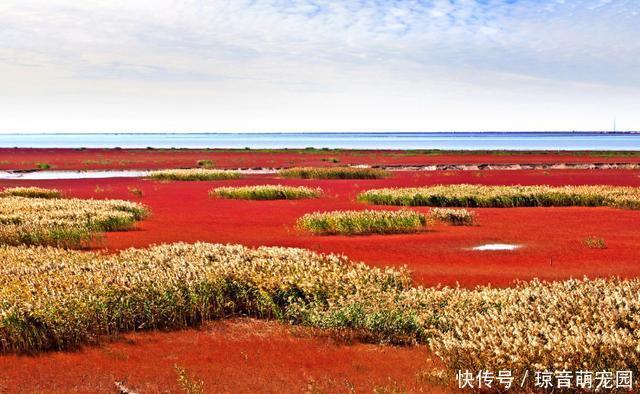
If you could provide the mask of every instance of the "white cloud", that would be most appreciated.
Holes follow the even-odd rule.
[[[632,0],[520,1],[432,0],[359,1],[319,0],[128,0],[4,0],[0,6],[0,131],[63,131],[182,130],[186,131],[291,130],[420,130],[606,129],[615,115],[621,127],[640,129],[640,112],[635,105],[640,99],[640,53],[638,3]]]

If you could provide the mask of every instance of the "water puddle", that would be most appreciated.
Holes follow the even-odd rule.
[[[481,251],[509,251],[517,249],[521,247],[521,245],[515,244],[507,244],[496,243],[492,244],[486,244],[477,246],[472,248],[472,250]]]

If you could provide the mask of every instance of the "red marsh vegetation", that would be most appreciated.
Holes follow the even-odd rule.
[[[640,272],[636,245],[640,242],[640,234],[637,230],[640,212],[622,209],[577,207],[551,208],[477,209],[477,226],[457,227],[436,225],[425,232],[414,234],[358,236],[312,236],[295,228],[296,219],[309,212],[355,209],[396,209],[392,207],[376,207],[354,201],[356,196],[362,190],[380,187],[462,183],[507,184],[602,184],[640,186],[640,172],[628,170],[568,170],[564,171],[502,171],[396,172],[392,178],[377,180],[309,180],[279,179],[271,175],[253,175],[237,180],[201,182],[162,182],[143,179],[101,179],[29,181],[30,185],[56,188],[64,191],[66,195],[83,198],[118,198],[144,202],[152,211],[151,217],[137,224],[137,231],[106,233],[94,246],[113,250],[176,241],[202,241],[245,244],[251,246],[290,246],[307,248],[322,252],[344,254],[353,259],[377,266],[406,265],[412,270],[417,283],[427,285],[461,285],[467,287],[483,284],[506,286],[515,280],[580,278],[619,275],[624,277],[637,276]],[[321,187],[324,191],[322,198],[291,201],[253,201],[210,198],[208,191],[214,186],[281,184],[299,186]],[[491,243],[517,244],[523,246],[515,251],[477,251],[470,248]],[[585,248],[584,240],[590,237],[602,238],[606,243],[607,249]],[[1,181],[0,186],[24,185],[28,181]],[[426,213],[429,207],[413,208]]]
[[[425,346],[401,347],[355,343],[342,343],[307,329],[251,319],[232,319],[208,323],[199,328],[172,332],[149,332],[126,334],[121,340],[83,348],[77,351],[43,353],[36,356],[16,355],[0,356],[0,393],[40,392],[45,393],[117,393],[116,381],[131,392],[146,393],[185,392],[186,385],[201,387],[203,392],[246,393],[261,392],[265,393],[352,392],[414,392],[437,393],[439,389],[430,385],[427,373],[435,366]]]
[[[372,206],[354,201],[359,192],[372,188],[467,183],[495,185],[577,185],[600,184],[622,186],[640,186],[640,170],[573,170],[551,171],[533,170],[529,171],[467,171],[395,172],[391,178],[368,180],[316,180],[280,179],[273,175],[253,175],[234,180],[194,182],[162,181],[132,178],[30,181],[0,180],[0,188],[12,186],[35,186],[60,189],[65,196],[84,198],[116,198],[142,202],[151,209],[151,216],[138,224],[134,231],[106,233],[93,246],[113,250],[173,241],[238,243],[250,246],[271,245],[302,247],[328,253],[340,253],[375,266],[406,265],[413,271],[416,284],[473,286],[484,284],[507,287],[515,280],[618,276],[635,277],[639,276],[640,211],[585,207],[551,208],[478,209],[476,226],[432,226],[426,231],[413,234],[359,236],[315,236],[296,230],[295,223],[303,214],[318,211],[397,208]],[[133,392],[180,391],[185,383],[199,385],[207,392],[327,392],[374,391],[436,392],[425,375],[435,367],[428,350],[423,346],[401,347],[340,342],[312,330],[253,320],[235,319],[208,323],[201,328],[171,332],[131,333],[116,341],[69,352],[49,352],[34,356],[5,355],[0,357],[0,392],[116,392],[115,381]],[[215,187],[264,184],[319,187],[325,191],[320,198],[266,201],[236,200],[210,197],[208,191]],[[157,167],[188,166],[203,155],[189,152],[174,161],[157,163]],[[521,244],[515,251],[477,251],[472,247],[494,243]],[[87,151],[77,151],[77,158],[65,157],[68,168],[80,168]],[[278,166],[277,162],[267,163],[275,156],[267,154],[245,166],[263,165]],[[602,239],[607,248],[589,248],[587,239]],[[143,150],[139,157],[146,157],[139,168],[147,168],[154,155]],[[24,160],[29,162],[49,160],[43,152]],[[238,152],[225,165],[237,167]],[[314,155],[298,155],[306,160],[321,160]],[[427,214],[428,207],[410,208]],[[50,161],[61,170],[64,162]],[[3,155],[0,162],[16,160]],[[117,154],[136,156],[128,150]],[[512,162],[513,157],[495,156]],[[303,161],[294,164],[315,164]]]
[[[59,170],[112,169],[153,169],[195,167],[199,161],[220,168],[317,166],[365,164],[374,165],[398,165],[463,164],[545,164],[568,163],[640,163],[640,154],[632,152],[462,152],[426,151],[360,150],[334,150],[312,149],[269,150],[181,149],[54,149],[0,148],[0,170],[17,170],[36,169],[39,165]]]

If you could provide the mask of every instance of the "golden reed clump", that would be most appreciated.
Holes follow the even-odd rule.
[[[296,167],[280,170],[277,175],[287,178],[318,179],[382,179],[390,176],[390,172],[380,169],[373,168],[353,167],[339,166],[341,167]]]
[[[55,189],[51,189],[36,187],[15,187],[11,188],[7,188],[3,189],[0,193],[0,197],[11,196],[23,197],[34,198],[61,198],[62,194],[59,190]]]
[[[193,168],[191,169],[172,169],[151,171],[148,176],[153,179],[171,181],[198,181],[221,180],[239,179],[241,177],[241,173],[237,171],[202,168]]]
[[[640,188],[634,187],[618,187],[606,185],[586,186],[563,186],[557,187],[544,185],[530,186],[496,186],[461,184],[455,185],[438,185],[415,188],[397,188],[375,189],[366,191],[357,196],[360,201],[381,205],[456,207],[519,207],[542,206],[606,206],[629,209],[640,209]]]
[[[131,227],[135,221],[142,219],[147,215],[148,211],[146,207],[140,204],[121,200],[102,200],[29,198],[25,197],[1,197],[0,202],[0,244],[11,245],[47,245],[65,247],[79,247],[91,238],[96,232],[125,230]]]
[[[369,268],[363,264],[351,264],[343,257],[317,254],[301,249],[270,247],[251,249],[242,246],[200,243],[192,244],[177,243],[142,249],[131,249],[114,254],[82,252],[43,247],[0,247],[0,331],[0,351],[32,351],[69,347],[96,340],[99,336],[143,328],[176,328],[197,324],[203,320],[223,317],[239,313],[260,317],[300,320],[293,304],[314,302],[323,303],[367,286],[402,289],[410,287],[410,276],[404,271]]]
[[[306,214],[297,220],[297,227],[315,234],[333,234],[356,235],[379,234],[407,233],[421,231],[427,223],[425,215],[419,212],[403,209],[398,211],[378,210],[358,210],[322,212],[317,212]]]
[[[176,243],[143,249],[131,249],[114,254],[86,253],[42,247],[0,247],[0,352],[25,352],[72,347],[124,331],[160,328],[176,328],[199,324],[203,320],[223,317],[239,313],[328,329],[353,330],[369,340],[397,343],[426,343],[451,371],[461,369],[478,370],[630,370],[637,374],[640,363],[640,279],[569,280],[549,283],[535,281],[504,289],[481,287],[474,289],[413,287],[407,270],[373,268],[333,255],[323,255],[300,249],[272,247],[250,248],[234,245]]]
[[[476,213],[463,208],[458,209],[444,208],[436,208],[430,208],[428,215],[429,219],[456,226],[470,226],[474,224],[476,216]]]
[[[450,330],[442,330],[442,334],[432,343],[432,349],[453,369],[499,369],[548,371],[565,370],[581,370],[600,371],[633,370],[637,375],[640,364],[640,280],[599,279],[595,280],[584,279],[549,283],[533,282],[520,284],[513,288],[501,289],[482,288],[475,291],[451,290],[448,297],[451,301],[444,308],[442,324],[450,324]]]
[[[252,186],[230,187],[220,187],[209,190],[209,196],[230,199],[263,200],[274,200],[289,199],[287,200],[299,199],[316,198],[322,195],[322,188],[313,188],[302,186],[297,187],[281,185],[256,185]]]

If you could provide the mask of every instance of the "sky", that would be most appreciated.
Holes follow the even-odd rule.
[[[0,5],[0,132],[121,132],[454,131],[611,130],[615,119],[618,130],[640,130],[640,0],[143,0],[1,0]]]

